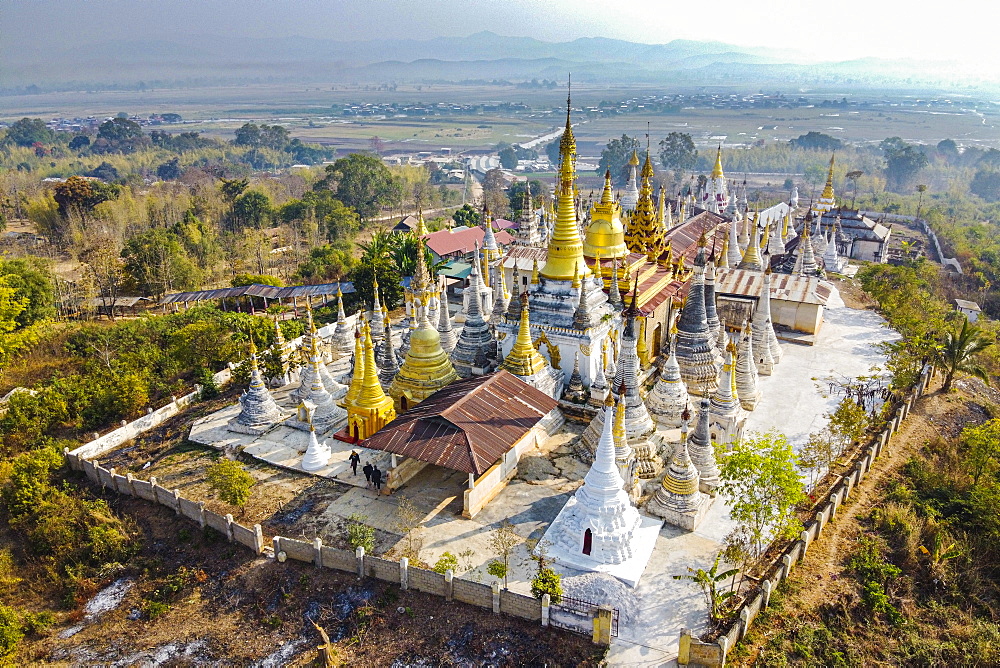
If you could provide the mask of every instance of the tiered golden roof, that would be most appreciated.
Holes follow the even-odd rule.
[[[628,249],[625,242],[625,229],[621,217],[621,206],[613,199],[610,169],[605,174],[605,183],[600,201],[591,206],[591,222],[587,228],[583,249],[583,256],[594,258],[599,256],[610,257],[623,256],[628,254]]]
[[[625,238],[626,243],[630,251],[645,254],[654,259],[658,254],[660,238],[652,194],[652,188],[653,168],[648,150],[642,170],[642,175],[639,198],[635,209],[631,215]]]
[[[834,195],[833,180],[834,176],[835,154],[831,157],[827,179],[824,188],[820,197],[820,201],[825,201],[834,202]]]
[[[386,396],[379,382],[369,325],[363,327],[364,374],[359,393],[354,403],[347,405],[348,419],[348,434],[360,440],[366,439],[394,419],[396,414],[392,399]]]
[[[571,104],[568,96],[566,126],[560,144],[561,160],[559,176],[558,208],[553,232],[548,244],[548,253],[546,262],[541,271],[541,276],[549,280],[572,281],[575,272],[585,275],[590,271],[583,257],[583,245],[578,227],[575,203],[575,169],[576,145],[570,118]]]
[[[442,348],[438,331],[431,326],[426,316],[426,310],[420,309],[417,328],[410,334],[410,346],[402,366],[390,385],[389,393],[397,408],[401,412],[419,403],[435,392],[459,378],[448,355]],[[444,303],[441,308],[448,308]]]

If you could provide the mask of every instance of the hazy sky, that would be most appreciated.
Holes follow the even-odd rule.
[[[482,30],[559,42],[584,36],[603,36],[650,43],[665,43],[675,39],[715,40],[741,45],[793,49],[822,60],[845,60],[865,56],[953,59],[994,71],[1000,68],[1000,48],[995,40],[995,6],[982,0],[954,0],[933,9],[898,0],[842,0],[822,3],[811,0],[719,0],[693,3],[635,0],[267,0],[0,0],[0,38],[9,50],[29,39],[68,44],[109,39],[157,39],[184,32],[201,34],[224,33],[253,36],[301,36],[338,39],[413,38],[423,39],[445,35],[465,35]]]

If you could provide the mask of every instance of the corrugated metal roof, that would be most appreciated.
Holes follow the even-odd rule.
[[[474,251],[477,243],[482,249],[485,230],[479,226],[463,228],[457,228],[449,230],[442,230],[430,234],[425,237],[425,241],[428,248],[440,257],[456,253],[470,253]],[[500,245],[506,245],[513,242],[513,237],[503,229],[493,234]]]
[[[690,268],[697,254],[698,242],[702,234],[706,235],[708,243],[708,250],[710,255],[714,247],[716,253],[721,252],[723,240],[728,232],[728,224],[727,219],[719,215],[706,211],[701,211],[683,223],[669,230],[665,235],[665,240],[670,242],[673,255],[675,261],[682,255],[685,259],[685,264]]]
[[[295,297],[323,295],[329,296],[336,295],[338,284],[344,294],[354,293],[354,287],[352,282],[326,284],[279,287],[257,284],[236,287],[168,294],[161,299],[160,304],[195,302],[208,300],[240,297],[245,295],[263,297],[269,299],[289,299]]]
[[[480,476],[493,465],[545,415],[558,405],[555,400],[502,369],[494,374],[460,380],[438,391],[396,419],[365,441],[365,447],[389,452]]]
[[[817,277],[771,273],[770,298],[800,303],[826,305],[834,289],[832,284]],[[716,293],[721,294],[739,295],[759,298],[763,288],[763,272],[730,268],[717,270],[716,285]]]

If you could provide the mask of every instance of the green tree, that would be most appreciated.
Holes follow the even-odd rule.
[[[560,145],[562,137],[562,132],[558,137],[545,146],[545,152],[549,162],[553,165],[558,165],[560,161]]]
[[[335,194],[337,199],[356,210],[363,219],[370,219],[377,215],[382,207],[399,205],[402,197],[401,186],[378,157],[360,153],[354,153],[341,159],[326,167],[326,177],[315,185],[317,189],[330,188]]]
[[[994,343],[983,330],[969,323],[968,318],[962,318],[961,324],[950,331],[945,332],[941,346],[938,352],[938,361],[945,373],[945,380],[941,391],[946,393],[950,391],[956,373],[967,373],[980,379],[989,384],[989,375],[987,370],[976,361],[976,356]]]
[[[854,208],[856,203],[859,178],[865,174],[862,170],[853,170],[846,173],[844,177],[853,182],[853,194],[851,207]]]
[[[51,131],[41,119],[36,118],[32,119],[25,117],[15,122],[8,128],[4,137],[3,143],[26,147],[30,147],[35,144],[48,144],[54,141],[55,133]]]
[[[509,208],[518,215],[520,215],[525,205],[525,190],[530,188],[531,200],[531,206],[537,206],[543,193],[547,192],[545,185],[539,180],[533,179],[529,181],[516,181],[508,190]]]
[[[285,284],[278,276],[241,273],[233,277],[230,282],[232,287],[237,287],[251,285],[268,285],[277,287],[281,287]]]
[[[977,170],[970,184],[970,191],[988,202],[995,202],[1000,201],[1000,171],[993,168],[985,167]]]
[[[550,597],[550,603],[557,603],[561,600],[563,593],[561,582],[561,576],[550,567],[543,566],[533,578],[531,582],[531,592],[534,597],[540,600],[547,593]]]
[[[829,135],[815,131],[811,131],[789,141],[790,145],[796,148],[811,150],[834,151],[839,150],[843,148],[843,142]]]
[[[829,420],[829,428],[832,434],[838,439],[841,450],[851,442],[860,441],[869,426],[869,419],[865,410],[854,398],[845,396],[839,403],[835,411],[826,415]]]
[[[995,468],[1000,459],[1000,420],[993,419],[981,425],[967,427],[961,432],[960,441],[966,452],[966,461],[973,478],[973,485],[978,486],[981,478],[988,469]]]
[[[379,285],[380,300],[389,309],[395,309],[403,300],[403,289],[398,268],[388,259],[363,259],[355,265],[350,274],[350,279],[353,283],[357,297],[366,308],[371,308],[374,302],[374,285],[376,278]]]
[[[724,617],[726,602],[735,595],[734,591],[720,591],[721,584],[728,578],[735,576],[739,569],[731,569],[719,573],[719,565],[723,553],[718,553],[715,558],[712,566],[707,570],[701,568],[695,569],[687,566],[688,574],[675,575],[671,577],[676,580],[687,580],[696,583],[702,591],[708,610],[710,621],[713,625],[721,621]]]
[[[447,551],[442,554],[434,565],[432,569],[435,572],[443,575],[448,570],[452,570],[453,573],[457,571],[459,566],[458,559],[455,555]]]
[[[24,628],[17,610],[11,607],[0,604],[0,659],[6,659],[12,656],[15,652],[18,645],[24,636]]]
[[[659,158],[665,168],[679,172],[687,171],[693,168],[697,162],[698,152],[690,134],[677,132],[670,132],[665,138],[659,142],[660,149]]]
[[[311,249],[308,260],[300,265],[296,273],[296,278],[312,283],[321,283],[338,281],[349,274],[356,263],[352,255],[350,244],[342,241]]]
[[[500,561],[492,562],[488,568],[489,573],[503,579],[505,589],[508,585],[507,579],[510,569],[510,558],[515,548],[524,540],[516,531],[513,524],[507,520],[503,520],[498,527],[491,532],[488,545],[491,550],[500,556]],[[492,564],[498,564],[497,568]]]
[[[945,139],[936,144],[936,149],[939,155],[945,159],[948,164],[957,164],[960,157],[959,149],[955,141],[951,139]]]
[[[91,144],[91,150],[96,153],[107,153],[111,152],[128,154],[137,151],[150,145],[151,141],[143,132],[139,124],[126,118],[115,118],[104,122],[99,127],[96,140]]]
[[[245,505],[251,495],[252,489],[256,482],[253,476],[241,466],[238,462],[224,458],[220,458],[206,470],[208,484],[218,495],[221,500],[227,504],[241,508],[245,514]]]
[[[71,176],[64,182],[57,184],[53,189],[53,196],[58,205],[59,212],[64,218],[73,212],[85,217],[100,203],[116,197],[119,191],[116,187],[102,184],[76,176]]]
[[[481,215],[474,207],[469,204],[465,204],[451,215],[455,223],[455,226],[462,226],[471,227],[479,224],[481,220]]]
[[[614,184],[620,187],[626,184],[629,174],[628,164],[633,152],[639,150],[640,144],[638,139],[623,134],[620,139],[611,139],[603,150],[597,173],[603,175],[606,171],[610,170]]]
[[[32,256],[27,256],[23,258],[0,260],[0,276],[3,276],[7,288],[13,288],[13,302],[23,302],[24,308],[15,318],[18,328],[27,327],[39,321],[54,317],[56,312],[54,297],[53,278],[43,259]]]
[[[233,218],[232,229],[239,230],[249,228],[263,229],[269,225],[272,208],[271,201],[268,195],[258,190],[248,190],[237,197],[233,202],[232,210]]]
[[[509,146],[509,145],[499,151],[499,157],[501,166],[505,169],[512,170],[516,168],[518,164],[518,160],[517,153],[513,146]]]
[[[727,499],[732,520],[747,528],[750,550],[754,562],[762,556],[768,544],[774,539],[794,537],[802,527],[795,516],[796,507],[805,497],[803,485],[796,467],[797,457],[784,435],[775,431],[744,438],[733,444],[731,451],[722,456],[720,467],[720,493]]]
[[[163,228],[155,228],[128,239],[122,251],[125,271],[129,279],[129,287],[138,294],[159,296],[171,292],[191,290],[197,287],[200,273],[196,265],[188,256],[186,249],[176,236]]]
[[[883,152],[886,162],[885,174],[888,183],[895,191],[902,191],[928,163],[927,155],[916,146],[905,142],[896,136],[882,141],[879,145]]]

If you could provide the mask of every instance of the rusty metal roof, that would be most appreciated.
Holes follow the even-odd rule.
[[[729,224],[725,217],[700,209],[699,212],[684,222],[667,231],[664,238],[665,242],[670,241],[674,259],[684,256],[686,266],[691,267],[697,254],[698,242],[702,234],[706,235],[708,243],[708,253],[712,253],[713,247],[717,255],[721,250],[724,238],[728,234]]]
[[[826,305],[834,289],[831,284],[817,277],[771,273],[770,298],[793,302]],[[753,270],[733,269],[717,269],[716,286],[716,293],[747,296],[759,299],[763,288],[763,272]]]
[[[336,295],[338,283],[307,285],[280,287],[258,284],[218,289],[168,294],[161,299],[160,304],[194,302],[214,299],[233,298],[240,297],[245,295],[263,297],[269,299],[283,299],[297,297],[323,295],[329,296]],[[345,294],[354,292],[353,282],[343,282],[338,285]]]
[[[394,420],[364,442],[365,447],[389,452],[479,476],[491,467],[545,415],[558,405],[555,400],[507,372],[502,370],[493,374],[459,380],[433,394],[422,402]]]

